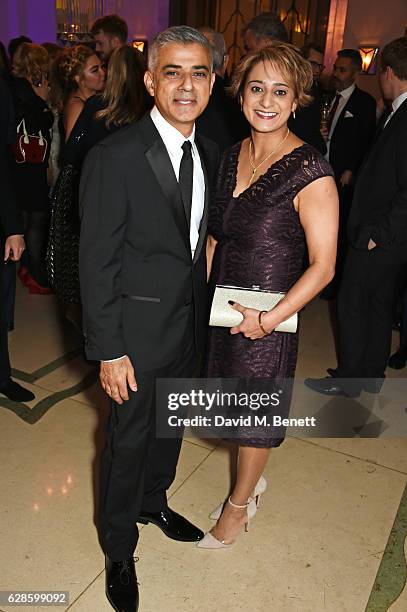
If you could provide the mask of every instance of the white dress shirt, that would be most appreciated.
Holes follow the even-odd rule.
[[[331,108],[333,107],[337,94],[341,95],[335,114],[333,118],[327,142],[327,152],[325,156],[329,162],[329,152],[330,140],[339,118],[344,108],[348,102],[350,97],[355,89],[355,82],[352,85],[345,89],[339,92],[339,91],[336,92],[331,104]]]
[[[195,125],[193,128],[191,135],[187,138],[181,134],[178,130],[166,121],[155,105],[150,113],[151,118],[161,137],[168,152],[174,171],[177,181],[179,180],[179,174],[181,161],[183,154],[182,146],[186,140],[191,141],[193,164],[193,187],[190,232],[191,256],[193,259],[199,236],[199,230],[204,209],[205,189],[204,175],[198,150],[195,143]]]
[[[195,143],[195,125],[193,128],[191,135],[187,138],[168,122],[164,118],[155,105],[150,114],[152,120],[161,137],[168,152],[174,171],[177,181],[179,180],[179,176],[180,166],[183,154],[182,146],[187,139],[191,142],[193,163],[193,186],[191,216],[190,231],[191,258],[193,259],[196,247],[199,237],[199,231],[204,209],[205,191],[205,184],[204,175],[198,150]],[[110,360],[104,360],[105,363],[121,360],[124,356]]]
[[[405,92],[401,94],[392,102],[392,111],[388,117],[383,127],[383,129],[385,128],[390,120],[398,109],[404,102],[407,98],[407,92]]]

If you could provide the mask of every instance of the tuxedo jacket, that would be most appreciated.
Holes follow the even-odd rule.
[[[180,189],[166,148],[148,112],[138,123],[120,130],[94,147],[86,158],[82,173],[80,191],[81,234],[80,241],[80,279],[84,318],[85,348],[89,359],[106,360],[129,355],[137,370],[151,370],[167,364],[182,350],[191,321],[192,302],[194,309],[195,342],[198,352],[202,349],[206,338],[208,313],[207,300],[205,243],[212,184],[218,163],[217,146],[209,140],[196,134],[196,142],[200,155],[205,178],[205,200],[198,244],[192,261],[188,226]]]
[[[356,86],[353,92],[340,115],[334,129],[330,140],[329,151],[329,161],[334,171],[336,180],[339,181],[344,171],[349,169],[355,175],[368,151],[374,135],[376,123],[376,103],[373,97],[369,94]]]
[[[407,101],[405,101],[392,117],[375,142],[361,170],[356,183],[348,225],[349,240],[354,248],[366,250],[370,237],[377,244],[379,248],[391,252],[394,256],[403,261],[407,259]]]
[[[10,137],[10,127],[13,122],[11,94],[6,83],[0,77],[0,177],[1,193],[0,216],[0,248],[2,253],[5,238],[9,236],[23,233],[21,217],[18,209],[14,187],[12,181],[10,165],[10,153],[9,149]]]

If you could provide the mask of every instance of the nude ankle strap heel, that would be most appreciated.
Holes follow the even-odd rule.
[[[204,536],[204,538],[197,543],[197,547],[201,548],[214,549],[227,548],[231,547],[234,543],[234,541],[230,543],[226,543],[215,538],[211,532],[207,532]],[[236,504],[231,500],[230,496],[226,502],[233,507],[239,509],[246,509],[246,520],[244,526],[246,532],[248,532],[249,524],[250,519],[256,514],[257,508],[256,503],[254,499],[250,498],[248,500],[245,504],[241,505]]]
[[[254,500],[253,499],[249,497],[247,502],[245,504],[241,505],[235,504],[232,500],[230,495],[227,502],[233,507],[238,509],[242,509],[246,508],[248,511],[248,509],[250,505]],[[249,513],[247,510],[247,520],[245,523],[244,528],[246,533],[248,532],[249,528],[250,516],[249,518]]]
[[[267,481],[264,476],[260,476],[259,480],[256,485],[252,495],[256,502],[256,506],[259,506],[261,494],[265,492],[267,488]],[[219,519],[222,512],[225,502],[220,504],[210,513],[209,518],[215,521]]]
[[[232,501],[231,496],[230,497],[229,495],[228,502],[232,507],[240,509],[247,508],[252,500],[252,498],[249,498],[247,502],[245,504],[241,505],[236,504]]]

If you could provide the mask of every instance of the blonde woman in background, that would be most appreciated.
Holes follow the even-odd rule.
[[[47,255],[47,263],[49,280],[62,306],[65,316],[79,331],[81,327],[80,296],[78,263],[79,243],[78,195],[81,166],[87,153],[93,146],[113,132],[139,119],[145,110],[144,86],[143,81],[144,66],[142,54],[130,47],[125,46],[118,49],[113,53],[109,62],[105,89],[103,93],[88,97],[65,145],[62,155],[62,169],[53,193],[50,232]],[[78,110],[74,97],[77,93],[73,92],[68,99],[67,125],[70,125],[72,113]],[[94,64],[91,57],[90,67]]]

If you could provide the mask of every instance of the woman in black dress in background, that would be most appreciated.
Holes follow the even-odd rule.
[[[209,260],[213,258],[212,281],[217,284],[245,287],[259,286],[263,290],[287,293],[285,297],[272,311],[262,312],[236,304],[230,306],[242,313],[244,319],[240,325],[231,329],[213,328],[210,335],[208,377],[285,380],[294,377],[297,357],[298,332],[294,334],[272,331],[282,322],[301,309],[322,290],[332,278],[335,266],[338,208],[337,194],[330,166],[314,148],[298,139],[286,126],[291,113],[309,101],[307,93],[312,83],[312,69],[296,48],[286,43],[276,43],[243,59],[236,72],[232,87],[251,126],[251,137],[235,145],[224,154],[219,174],[215,203],[210,216],[208,250]],[[236,433],[239,455],[236,483],[215,527],[197,544],[201,548],[221,548],[231,544],[258,509],[254,498],[264,486],[261,476],[271,448],[281,444],[282,438],[275,438],[268,427],[240,427]],[[303,264],[306,245],[309,253],[309,267],[303,273]],[[288,411],[290,391],[286,391],[280,400]]]
[[[78,262],[79,242],[78,193],[81,168],[86,155],[93,146],[113,132],[139,119],[145,110],[145,92],[143,80],[144,66],[142,54],[132,48],[124,46],[114,52],[109,61],[105,91],[100,95],[93,96],[86,100],[82,111],[72,130],[63,150],[63,166],[53,193],[51,215],[50,233],[47,256],[49,282],[63,306],[66,317],[80,329],[80,298]]]
[[[13,77],[10,82],[10,88],[13,100],[15,124],[17,130],[12,148],[14,156],[12,168],[14,185],[17,196],[18,205],[23,214],[26,251],[22,258],[19,273],[19,278],[31,293],[49,293],[45,263],[45,254],[47,241],[49,217],[49,207],[47,171],[52,135],[53,115],[47,103],[49,96],[48,76],[49,66],[48,53],[42,46],[30,43],[22,43],[13,57]]]

